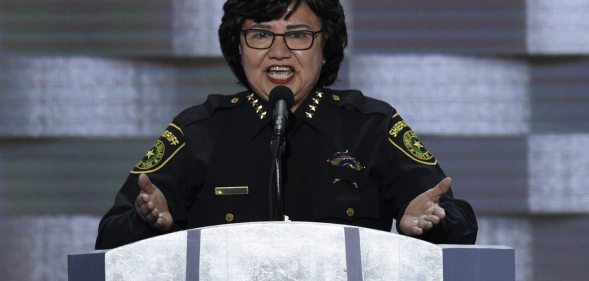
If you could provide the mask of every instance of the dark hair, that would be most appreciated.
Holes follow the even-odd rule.
[[[247,18],[256,22],[266,22],[279,19],[285,14],[290,4],[294,2],[294,8],[287,17],[295,11],[300,5],[304,1],[319,18],[322,24],[323,54],[325,61],[318,80],[318,86],[328,86],[335,82],[342,61],[344,57],[344,49],[347,45],[347,32],[344,13],[339,0],[227,0],[223,7],[224,13],[218,32],[222,53],[234,73],[242,84],[249,87],[242,65],[239,49],[242,26]]]

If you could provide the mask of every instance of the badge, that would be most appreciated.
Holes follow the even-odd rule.
[[[365,168],[362,164],[349,154],[348,149],[344,152],[336,152],[333,160],[328,160],[326,161],[335,167],[336,176],[333,181],[334,184],[341,181],[347,181],[354,185],[358,189],[357,178],[357,174]]]
[[[133,174],[150,173],[155,172],[162,168],[185,146],[184,137],[182,130],[174,124],[170,124],[162,133],[159,139],[155,143],[147,152],[143,158],[139,161],[131,172]]]
[[[431,153],[427,150],[422,142],[401,117],[396,113],[392,118],[392,125],[389,131],[388,139],[391,144],[402,152],[411,159],[419,163],[427,165],[436,165],[437,161]]]

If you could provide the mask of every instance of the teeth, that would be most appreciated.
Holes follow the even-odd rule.
[[[271,71],[282,72],[291,71],[291,68],[290,67],[276,66],[275,67],[271,67],[270,70]]]
[[[290,72],[270,72],[269,74],[273,79],[280,80],[285,80],[289,78],[293,74]]]
[[[292,75],[294,75],[292,68],[287,66],[272,66],[274,67],[270,67],[268,71],[268,75],[273,79],[278,80],[285,80],[289,79]]]

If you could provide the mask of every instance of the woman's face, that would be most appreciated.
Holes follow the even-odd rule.
[[[315,36],[313,46],[307,50],[290,50],[286,45],[282,36],[276,36],[272,45],[269,49],[254,49],[247,46],[243,35],[241,38],[240,48],[242,59],[242,63],[246,77],[251,87],[262,99],[267,100],[271,90],[278,85],[288,86],[294,93],[295,102],[292,111],[294,111],[310,92],[318,81],[323,61],[323,53],[322,48],[323,42],[321,32]],[[317,31],[321,30],[321,21],[305,2],[302,2],[295,12],[287,20],[283,18],[274,21],[258,23],[251,20],[246,20],[241,30],[247,30],[252,28],[270,31],[277,34],[282,34],[289,31],[297,31],[302,30]],[[287,15],[292,8],[292,4],[286,13]]]

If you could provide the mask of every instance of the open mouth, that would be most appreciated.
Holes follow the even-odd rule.
[[[270,80],[274,83],[280,84],[284,84],[290,82],[294,77],[295,72],[293,67],[287,66],[272,66],[267,69],[267,75]]]

